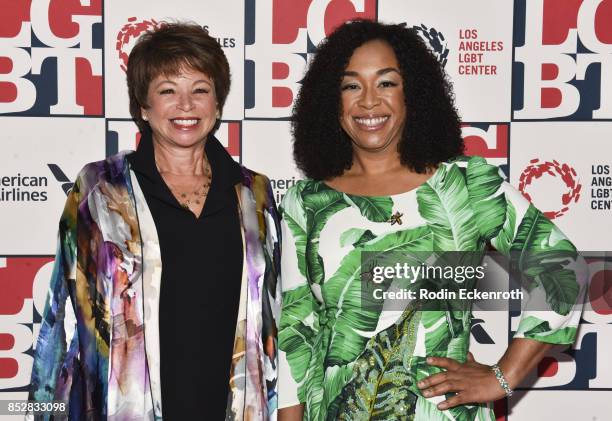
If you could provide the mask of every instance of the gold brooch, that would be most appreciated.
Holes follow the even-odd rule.
[[[401,213],[398,211],[396,211],[387,222],[388,222],[392,225],[396,224],[397,223],[398,225],[402,225],[402,221],[401,218],[403,215],[403,213]]]

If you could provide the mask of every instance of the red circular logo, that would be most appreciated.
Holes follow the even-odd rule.
[[[128,23],[123,26],[117,35],[116,40],[116,49],[117,50],[121,69],[126,72],[129,54],[134,45],[135,42],[140,35],[146,31],[153,30],[159,27],[161,24],[153,19],[137,22],[135,17],[128,18]]]
[[[536,180],[540,179],[545,175],[559,178],[565,185],[567,189],[561,196],[561,208],[556,210],[548,210],[543,212],[548,218],[553,219],[564,215],[569,209],[569,205],[578,201],[582,186],[579,182],[575,169],[564,163],[560,164],[557,160],[541,162],[537,158],[531,160],[529,165],[523,171],[519,179],[519,191],[530,201],[532,201],[530,194],[526,192],[526,188],[531,185]]]

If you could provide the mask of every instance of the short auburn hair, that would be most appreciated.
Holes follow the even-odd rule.
[[[177,76],[183,68],[187,68],[202,72],[213,80],[218,108],[221,115],[230,87],[231,79],[228,61],[222,49],[214,38],[209,35],[208,31],[196,24],[188,23],[175,23],[163,22],[155,29],[147,32],[140,37],[129,55],[127,69],[127,81],[130,105],[130,113],[141,132],[148,128],[148,123],[142,119],[141,108],[148,108],[147,99],[148,91],[151,81],[160,75]]]

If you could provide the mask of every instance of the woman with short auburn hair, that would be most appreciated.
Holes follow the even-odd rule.
[[[127,70],[131,114],[142,135],[136,152],[125,152],[85,166],[68,197],[60,223],[59,247],[35,354],[29,399],[39,401],[59,400],[68,402],[67,420],[103,419],[113,420],[250,419],[275,419],[277,363],[276,329],[279,295],[279,218],[268,179],[236,163],[215,136],[230,87],[230,70],[226,57],[216,40],[197,24],[165,23],[141,37],[130,54]]]

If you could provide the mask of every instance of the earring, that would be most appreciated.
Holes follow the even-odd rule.
[[[220,119],[220,113],[217,109],[216,115],[216,119]]]
[[[148,117],[146,115],[142,115],[142,119],[145,121],[148,121]]]

